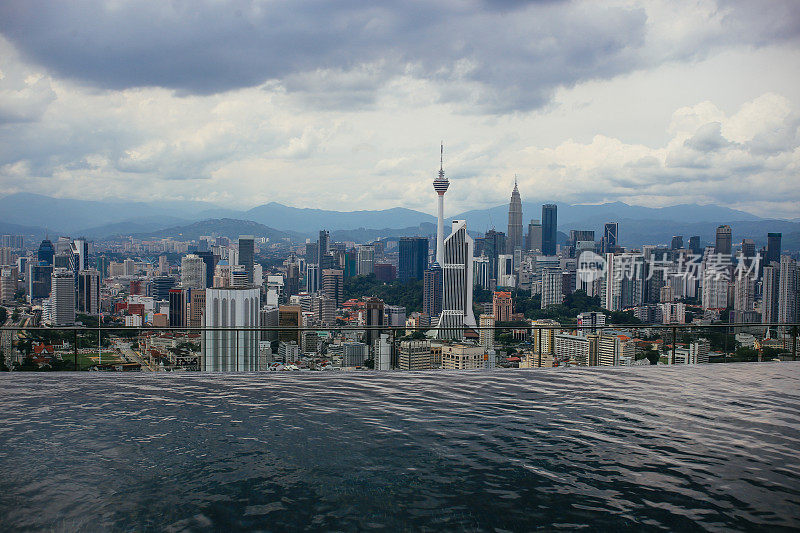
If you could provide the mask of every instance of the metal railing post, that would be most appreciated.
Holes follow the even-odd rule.
[[[78,333],[77,328],[73,327],[73,344],[74,366],[74,370],[77,371],[78,369],[77,357],[78,355]]]
[[[672,355],[671,359],[670,364],[675,364],[676,344],[677,341],[676,336],[677,332],[677,328],[673,326],[672,329]]]
[[[542,330],[541,326],[540,326],[537,331],[538,347],[538,362],[537,367],[541,369],[542,361],[542,338],[541,340],[542,334]]]
[[[797,360],[797,331],[798,327],[794,326],[792,329],[792,360],[795,361]]]

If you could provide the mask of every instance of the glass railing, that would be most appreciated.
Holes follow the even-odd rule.
[[[344,371],[353,370],[434,370],[532,368],[755,362],[797,360],[799,324],[755,324],[583,325],[504,323],[499,325],[460,329],[414,328],[391,326],[362,326],[214,328],[83,326],[46,327],[8,326],[0,327],[0,369],[16,371],[223,371],[232,372],[306,370]]]

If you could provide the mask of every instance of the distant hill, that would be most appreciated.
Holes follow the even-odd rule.
[[[301,232],[314,232],[324,228],[330,231],[343,230],[353,230],[361,228],[379,228],[400,229],[418,225],[425,222],[435,224],[436,218],[428,214],[405,208],[396,208],[381,210],[367,210],[347,212],[289,207],[278,203],[272,202],[249,210],[243,213],[243,218],[256,221],[269,226]]]
[[[170,237],[188,240],[196,240],[203,235],[228,237],[235,240],[241,235],[252,235],[256,237],[266,237],[273,241],[288,238],[294,242],[303,242],[306,236],[298,233],[277,230],[252,221],[223,218],[221,219],[211,219],[195,222],[187,225],[171,227],[155,231],[145,232],[132,235],[136,239],[157,239]]]

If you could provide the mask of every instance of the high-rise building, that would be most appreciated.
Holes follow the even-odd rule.
[[[75,273],[68,269],[59,268],[54,270],[51,279],[51,283],[50,304],[52,309],[51,322],[54,326],[58,326],[71,325],[75,323],[75,311],[76,307],[75,300],[76,296],[75,287]]]
[[[449,181],[445,176],[443,169],[443,142],[440,148],[440,168],[438,176],[433,183],[433,187],[437,194],[437,204],[438,208],[437,219],[436,261],[441,267],[444,263],[444,214],[443,203],[444,195],[448,189],[449,185]]]
[[[405,340],[400,343],[398,358],[398,366],[400,370],[430,370],[432,366],[431,341],[427,340]]]
[[[445,241],[442,267],[443,273],[442,312],[438,325],[439,329],[438,334],[440,338],[455,339],[462,339],[465,333],[464,327],[476,327],[472,306],[473,280],[473,241],[467,232],[466,220],[453,220],[451,233]]]
[[[423,313],[427,318],[428,323],[435,323],[442,311],[442,289],[443,271],[440,265],[435,262],[424,272],[423,293]]]
[[[19,272],[16,266],[6,265],[4,266],[0,266],[0,302],[8,302],[13,301],[16,292],[19,275]]]
[[[474,281],[475,285],[481,288],[488,289],[490,286],[490,263],[488,258],[484,256],[474,258],[473,262],[474,266]]]
[[[423,280],[424,272],[428,264],[428,239],[424,237],[403,237],[399,239],[398,248],[398,278],[402,281],[413,279]]]
[[[782,233],[768,233],[767,238],[767,246],[766,255],[763,259],[763,264],[766,266],[770,265],[772,262],[779,263],[781,255],[781,247]]]
[[[505,233],[496,231],[493,229],[486,232],[484,239],[484,254],[489,258],[490,266],[490,279],[497,279],[499,275],[499,256],[504,254],[506,249],[506,237]]]
[[[672,239],[671,246],[671,250],[679,250],[683,248],[683,236],[677,235],[679,236],[673,236]]]
[[[377,329],[371,329],[385,325],[385,318],[384,303],[381,299],[372,297],[365,300],[365,319],[366,333],[365,337],[367,346],[372,346],[376,338],[380,335],[381,331]]]
[[[488,350],[494,347],[494,343],[495,325],[496,321],[494,315],[486,314],[481,314],[479,317],[479,345]]]
[[[557,206],[554,204],[546,204],[542,206],[542,254],[551,256],[556,254],[557,230]]]
[[[168,296],[169,310],[169,327],[187,327],[190,317],[190,297],[192,289],[184,288],[174,288],[169,290]]]
[[[739,311],[753,311],[755,299],[755,289],[756,283],[754,277],[747,275],[736,275],[734,283],[734,310]]]
[[[615,222],[611,222],[604,225],[604,232],[602,249],[603,253],[612,253],[615,251],[618,244],[619,223]]]
[[[521,198],[519,192],[516,178],[511,196],[508,213],[508,234],[506,253],[513,254],[516,249],[520,249],[524,246],[523,239],[523,218]]]
[[[260,321],[260,290],[253,288],[208,288],[206,293],[205,326],[212,328],[253,328],[247,331],[204,330],[202,338],[202,371],[258,371],[259,341],[259,333],[257,329]]]
[[[77,309],[79,312],[91,315],[98,315],[100,311],[100,273],[96,270],[82,270],[78,275]]]
[[[52,266],[54,263],[55,249],[52,243],[49,239],[44,239],[41,243],[38,249],[37,256],[39,262],[48,265]]]
[[[798,321],[798,264],[789,256],[783,255],[780,261],[779,287],[778,302],[778,323],[794,323]]]
[[[29,303],[46,298],[50,295],[51,291],[52,274],[54,269],[52,265],[43,261],[38,263],[31,262],[27,266],[27,274],[25,279],[27,286],[27,298]]]
[[[542,223],[538,220],[532,219],[528,226],[528,232],[526,240],[526,247],[527,251],[536,251],[534,250],[542,251]]]
[[[690,236],[688,247],[692,254],[697,255],[701,254],[700,240],[700,236]]]
[[[176,281],[173,277],[167,276],[157,276],[152,279],[151,284],[151,296],[158,300],[168,300],[169,292],[175,285]]]
[[[189,297],[189,316],[187,326],[191,328],[201,328],[203,325],[203,321],[205,309],[206,293],[205,288],[197,290],[191,290]]]
[[[199,251],[195,254],[202,259],[204,263],[206,272],[205,275],[206,288],[213,287],[213,281],[214,273],[216,265],[216,258],[212,251]]]
[[[195,254],[188,254],[181,259],[181,284],[183,288],[186,288],[199,290],[207,288],[207,265],[203,258]]]
[[[716,231],[716,236],[715,253],[720,254],[727,257],[731,255],[732,247],[732,231],[730,225],[719,225]]]
[[[542,276],[541,309],[545,309],[549,306],[562,304],[563,300],[563,287],[562,270],[559,268],[546,268],[542,270]]]
[[[306,263],[306,290],[309,294],[313,294],[319,291],[320,289],[318,282],[319,279],[318,274],[319,269],[319,265],[315,263]]]
[[[281,305],[279,308],[279,319],[278,326],[281,328],[287,328],[279,330],[279,340],[287,342],[293,341],[299,345],[302,341],[301,331],[296,329],[303,326],[302,313],[302,308],[298,305]]]
[[[368,275],[374,273],[374,263],[375,251],[373,245],[359,245],[357,249],[358,250],[357,273],[359,275]]]
[[[246,274],[246,278],[247,284],[253,285],[254,281],[254,236],[240,236],[238,241],[239,247],[238,246],[239,254],[239,264],[244,266]]]
[[[775,264],[764,267],[763,272],[762,297],[761,309],[762,313],[762,322],[769,324],[778,322],[779,281],[780,269],[780,265]]]
[[[385,371],[390,370],[392,357],[393,343],[389,335],[384,333],[380,335],[380,337],[376,339],[373,347],[374,359],[374,369],[377,371]]]
[[[743,239],[741,245],[741,253],[744,258],[750,260],[755,257],[756,251],[755,242],[751,239]]]
[[[578,335],[584,336],[597,333],[606,325],[606,317],[604,313],[600,312],[582,312],[577,317],[577,325],[582,328],[578,330]]]
[[[406,323],[406,308],[403,306],[385,304],[384,307],[385,318],[384,323],[389,326],[394,327],[404,327]]]
[[[336,308],[340,307],[343,302],[344,291],[343,287],[344,281],[344,272],[339,269],[325,269],[322,273],[322,292],[333,301]]]
[[[501,291],[495,291],[493,294],[493,316],[496,322],[507,322],[511,320],[511,316],[513,313],[513,301],[511,292]]]

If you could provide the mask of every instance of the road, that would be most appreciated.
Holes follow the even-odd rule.
[[[116,350],[128,361],[140,364],[143,371],[156,371],[145,360],[138,351],[131,348],[131,343],[122,338],[112,337],[110,339]]]

